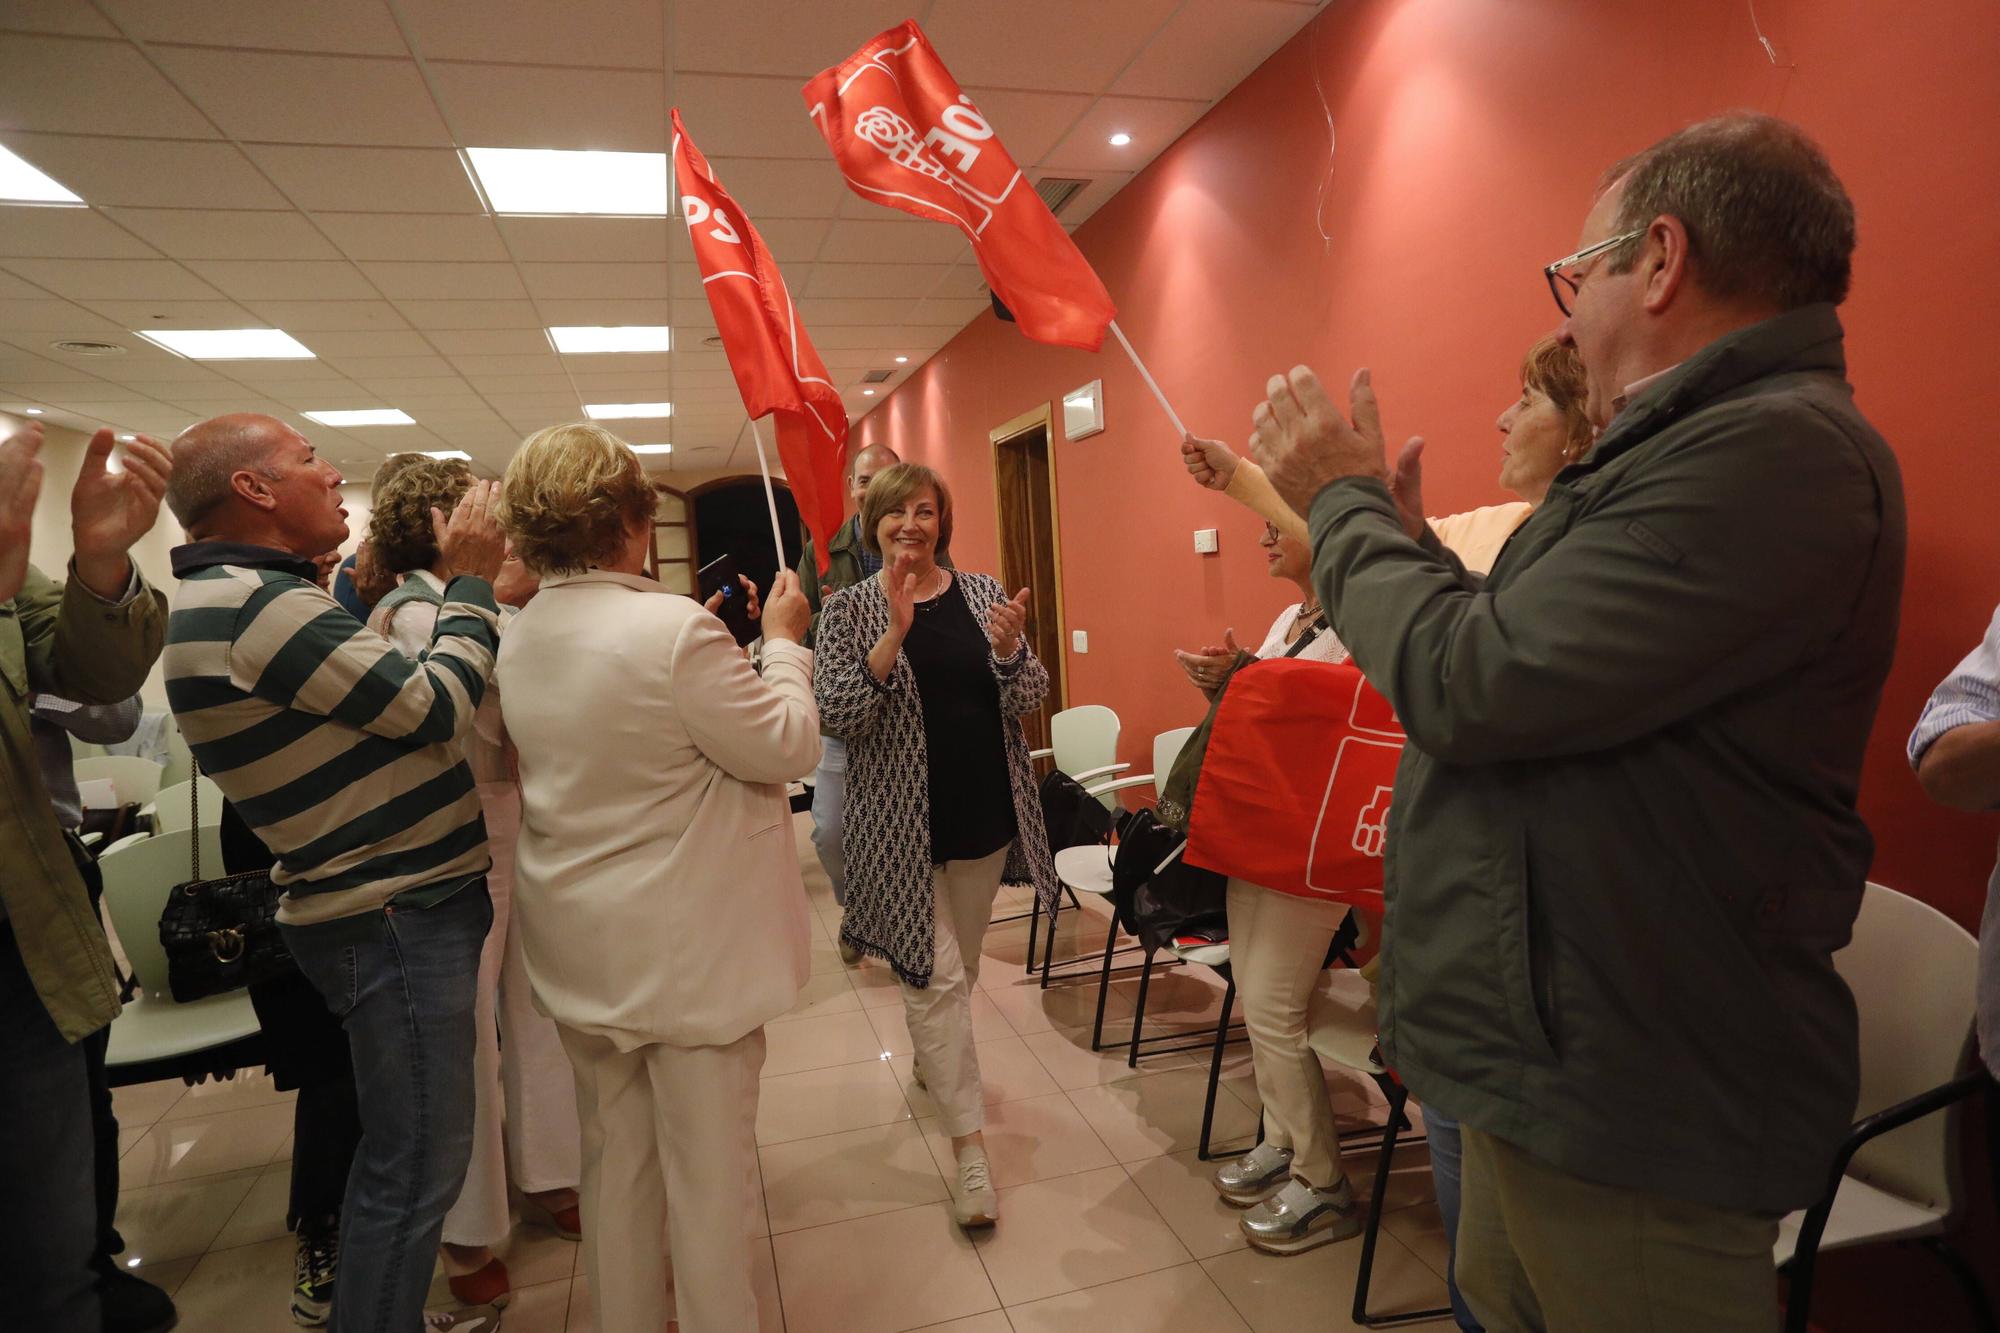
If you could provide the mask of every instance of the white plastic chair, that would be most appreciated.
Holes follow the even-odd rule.
[[[162,772],[161,785],[166,786],[186,782],[193,772],[193,762],[190,750],[175,721],[169,717],[165,729],[168,756]]]
[[[183,831],[190,827],[191,820],[189,784],[185,782],[159,789],[153,813],[155,832]],[[203,828],[214,829],[220,827],[223,796],[213,780],[202,774],[196,780],[201,784],[199,794],[199,816]]]
[[[1993,1320],[1983,1292],[1963,1259],[1941,1241],[1964,1203],[1956,1150],[1962,1101],[1991,1082],[1983,1072],[1964,1073],[1971,1048],[1978,947],[1975,938],[1935,908],[1894,890],[1869,882],[1849,946],[1834,955],[1835,966],[1854,994],[1859,1014],[1861,1083],[1855,1124],[1831,1168],[1828,1190],[1818,1205],[1783,1219],[1773,1257],[1778,1266],[1792,1268],[1787,1329],[1806,1330],[1816,1258],[1821,1251],[1887,1241],[1919,1241],[1950,1268],[1989,1328]]]
[[[143,757],[101,755],[77,759],[74,763],[74,775],[77,781],[106,780],[112,782],[119,804],[143,805],[154,800],[160,788],[161,766]]]
[[[1088,844],[1059,850],[1054,858],[1058,879],[1076,892],[1108,897],[1112,890],[1112,871],[1117,847]],[[1156,795],[1195,728],[1181,727],[1157,734],[1153,746],[1153,767],[1151,772],[1118,778],[1086,786],[1088,793],[1109,800],[1119,791],[1146,785],[1155,786]]]
[[[189,880],[193,833],[184,829],[162,833],[106,852],[98,859],[105,886],[103,902],[139,989],[111,1026],[107,1062],[113,1084],[132,1081],[132,1074],[153,1078],[170,1062],[242,1040],[261,1031],[246,989],[237,990],[185,1004],[175,1003],[169,989],[165,954],[159,938],[159,921],[174,885]],[[222,873],[220,829],[207,826],[199,832],[204,875]]]
[[[133,844],[143,841],[153,835],[147,831],[137,831],[123,836],[103,848],[99,853],[100,859]]]
[[[1131,766],[1115,761],[1122,726],[1115,711],[1102,705],[1081,705],[1056,712],[1051,719],[1051,747],[1030,751],[1030,758],[1052,758],[1055,768],[1087,786],[1095,780],[1128,770]],[[1116,801],[1107,795],[1105,802],[1109,809]]]

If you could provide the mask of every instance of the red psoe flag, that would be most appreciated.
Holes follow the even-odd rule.
[[[708,162],[689,138],[676,108],[672,113],[674,167],[681,212],[725,350],[747,413],[753,420],[770,413],[776,426],[777,446],[800,515],[813,538],[820,573],[828,569],[828,543],[844,519],[843,481],[849,421],[838,391],[804,329],[778,266],[750,223],[718,181]]]
[[[1042,342],[1096,351],[1116,310],[1103,284],[1021,172],[989,124],[959,86],[913,20],[876,36],[843,62],[821,73],[804,86],[804,101],[850,187],[864,199],[959,227],[970,239],[982,273],[1028,337]]]

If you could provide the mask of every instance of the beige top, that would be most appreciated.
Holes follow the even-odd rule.
[[[499,784],[513,784],[512,762],[507,750],[498,687],[490,680],[475,715],[473,728],[465,737],[464,747],[475,781],[484,789]],[[412,660],[419,660],[430,647],[441,607],[425,601],[407,600],[393,606],[378,606],[369,619],[367,627],[391,641],[396,650]],[[421,579],[442,596],[444,581],[428,570],[416,570],[405,577]],[[499,612],[499,626],[502,632],[517,610],[503,605]]]
[[[1442,543],[1456,555],[1471,573],[1486,574],[1510,535],[1525,520],[1533,507],[1523,501],[1484,507],[1427,521]],[[1306,521],[1284,501],[1259,465],[1247,459],[1240,460],[1224,493],[1248,507],[1286,534],[1302,542],[1311,542]]]

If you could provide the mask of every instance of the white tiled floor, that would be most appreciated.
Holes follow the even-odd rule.
[[[1206,1053],[1156,1057],[1127,1069],[1122,1052],[1090,1053],[1095,979],[1045,991],[1022,973],[1026,922],[996,927],[988,935],[975,1020],[989,1105],[988,1144],[1003,1215],[997,1229],[969,1238],[949,1219],[949,1151],[928,1096],[910,1082],[909,1044],[893,979],[879,963],[844,970],[831,943],[839,919],[799,818],[798,844],[815,915],[814,977],[793,1014],[772,1024],[757,1131],[768,1234],[754,1241],[765,1327],[797,1333],[869,1333],[928,1328],[933,1333],[1209,1333],[1347,1329],[1359,1242],[1336,1244],[1283,1260],[1249,1250],[1195,1155],[1206,1074]],[[155,1083],[116,1092],[124,1147],[120,1224],[141,1273],[174,1293],[188,1333],[276,1333],[293,1327],[287,1313],[293,1246],[284,1228],[291,1146],[291,1099],[262,1077],[196,1087]],[[1422,1146],[1399,1150],[1374,1272],[1376,1310],[1441,1305],[1445,1249]],[[504,1321],[509,1333],[585,1333],[595,1326],[578,1248],[534,1227],[519,1228],[507,1257],[517,1291]],[[1147,1001],[1147,1030],[1213,1025],[1222,987],[1198,968],[1157,976]],[[1216,1114],[1218,1142],[1245,1140],[1257,1127],[1257,1100],[1244,1046],[1232,1046]],[[1369,1084],[1332,1073],[1328,1086],[1345,1123],[1381,1116]],[[1128,1030],[1137,982],[1117,983],[1107,1003],[1107,1032]],[[1058,955],[1102,946],[1102,916],[1062,931]],[[1358,1192],[1372,1181],[1374,1153],[1356,1152],[1346,1162]]]

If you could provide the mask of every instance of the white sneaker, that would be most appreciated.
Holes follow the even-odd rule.
[[[969,1146],[958,1153],[958,1185],[952,1200],[955,1219],[962,1226],[968,1228],[992,1225],[998,1218],[997,1195],[991,1184],[989,1164],[983,1149],[975,1146]]]
[[[502,1320],[501,1312],[492,1305],[477,1305],[450,1311],[426,1312],[422,1329],[427,1333],[498,1333]]]

